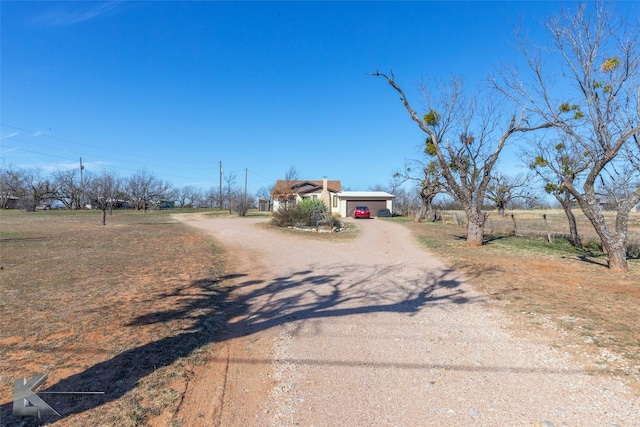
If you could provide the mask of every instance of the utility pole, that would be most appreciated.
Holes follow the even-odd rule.
[[[219,209],[222,209],[222,176],[223,172],[222,163],[220,160],[219,165],[220,163],[219,170],[220,179],[219,184]]]
[[[244,196],[244,208],[246,208],[247,204],[247,184],[248,168],[245,168],[245,177]]]
[[[80,188],[81,192],[80,197],[80,208],[81,210],[84,206],[84,193],[83,178],[83,174],[84,166],[82,163],[82,159],[80,156]]]

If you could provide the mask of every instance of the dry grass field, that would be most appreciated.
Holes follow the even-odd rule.
[[[202,363],[215,349],[212,343],[217,332],[225,325],[226,311],[231,310],[220,251],[210,239],[172,220],[168,212],[116,212],[107,218],[107,226],[101,226],[101,213],[93,211],[74,212],[52,211],[29,213],[3,210],[0,214],[0,312],[0,394],[1,400],[0,425],[43,425],[34,418],[19,419],[11,415],[14,380],[37,373],[50,373],[42,391],[106,391],[106,395],[42,395],[51,406],[62,414],[73,414],[62,418],[46,417],[57,425],[74,426],[104,425],[121,426],[143,425],[162,418],[162,414],[175,412],[189,377],[190,367]]]
[[[173,419],[194,368],[216,354],[215,336],[226,328],[226,320],[239,309],[230,298],[232,277],[226,277],[222,251],[211,238],[171,219],[171,212],[116,212],[107,218],[107,226],[100,226],[101,213],[93,211],[74,212],[52,211],[31,213],[0,211],[0,426],[34,426],[54,422],[61,426],[88,426],[183,425],[179,419]],[[507,229],[499,233],[498,219],[492,219],[492,233],[483,248],[471,249],[464,247],[464,229],[450,222],[414,224],[410,219],[395,218],[410,228],[427,248],[450,265],[462,270],[474,283],[513,316],[515,327],[558,333],[557,346],[594,361],[603,369],[636,378],[640,373],[640,259],[631,259],[628,275],[612,275],[605,269],[606,259],[601,253],[573,249],[565,243],[512,237]],[[13,386],[15,379],[46,372],[50,375],[41,391],[107,391],[105,395],[49,395],[44,399],[64,417],[18,419],[11,416]],[[518,229],[524,229],[527,214],[535,224],[542,212],[514,213]],[[640,215],[634,214],[630,240],[640,241]],[[336,235],[313,234],[312,238],[337,239]],[[555,224],[556,213],[548,212],[548,224]],[[563,233],[562,227],[554,227],[556,237]],[[346,239],[358,234],[352,229]]]

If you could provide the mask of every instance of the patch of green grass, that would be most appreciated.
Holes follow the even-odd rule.
[[[581,248],[577,248],[573,246],[565,239],[556,239],[551,243],[545,240],[519,236],[497,235],[487,235],[485,238],[485,245],[489,248],[505,252],[513,253],[514,251],[521,254],[531,254],[551,256],[566,256],[589,257],[596,257],[603,256],[604,254]]]
[[[0,230],[0,241],[5,240],[17,239],[24,238],[28,236],[28,232],[24,231],[4,231]]]
[[[483,250],[512,254],[559,257],[568,257],[588,259],[602,259],[607,258],[605,254],[592,248],[577,248],[573,246],[565,239],[556,239],[551,243],[543,239],[520,236],[514,236],[503,234],[485,234]],[[438,222],[436,223],[425,223],[412,225],[413,229],[418,231],[417,240],[428,249],[439,252],[444,251],[456,251],[465,244],[465,228],[450,226]],[[408,220],[399,220],[400,223],[409,224]]]
[[[272,217],[272,213],[271,212],[267,212],[255,210],[249,210],[245,216],[250,217],[259,217],[270,218]]]

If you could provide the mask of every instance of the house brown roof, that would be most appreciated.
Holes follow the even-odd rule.
[[[272,192],[279,192],[290,191],[297,194],[312,192],[318,190],[322,190],[323,184],[323,180],[294,180],[290,181],[284,180],[277,180]],[[336,193],[341,192],[341,182],[338,180],[328,180],[327,185],[329,191]]]

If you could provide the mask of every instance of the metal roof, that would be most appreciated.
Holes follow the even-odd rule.
[[[341,198],[384,198],[386,199],[395,198],[395,196],[389,193],[381,191],[348,191],[344,192],[341,192],[336,195]]]

